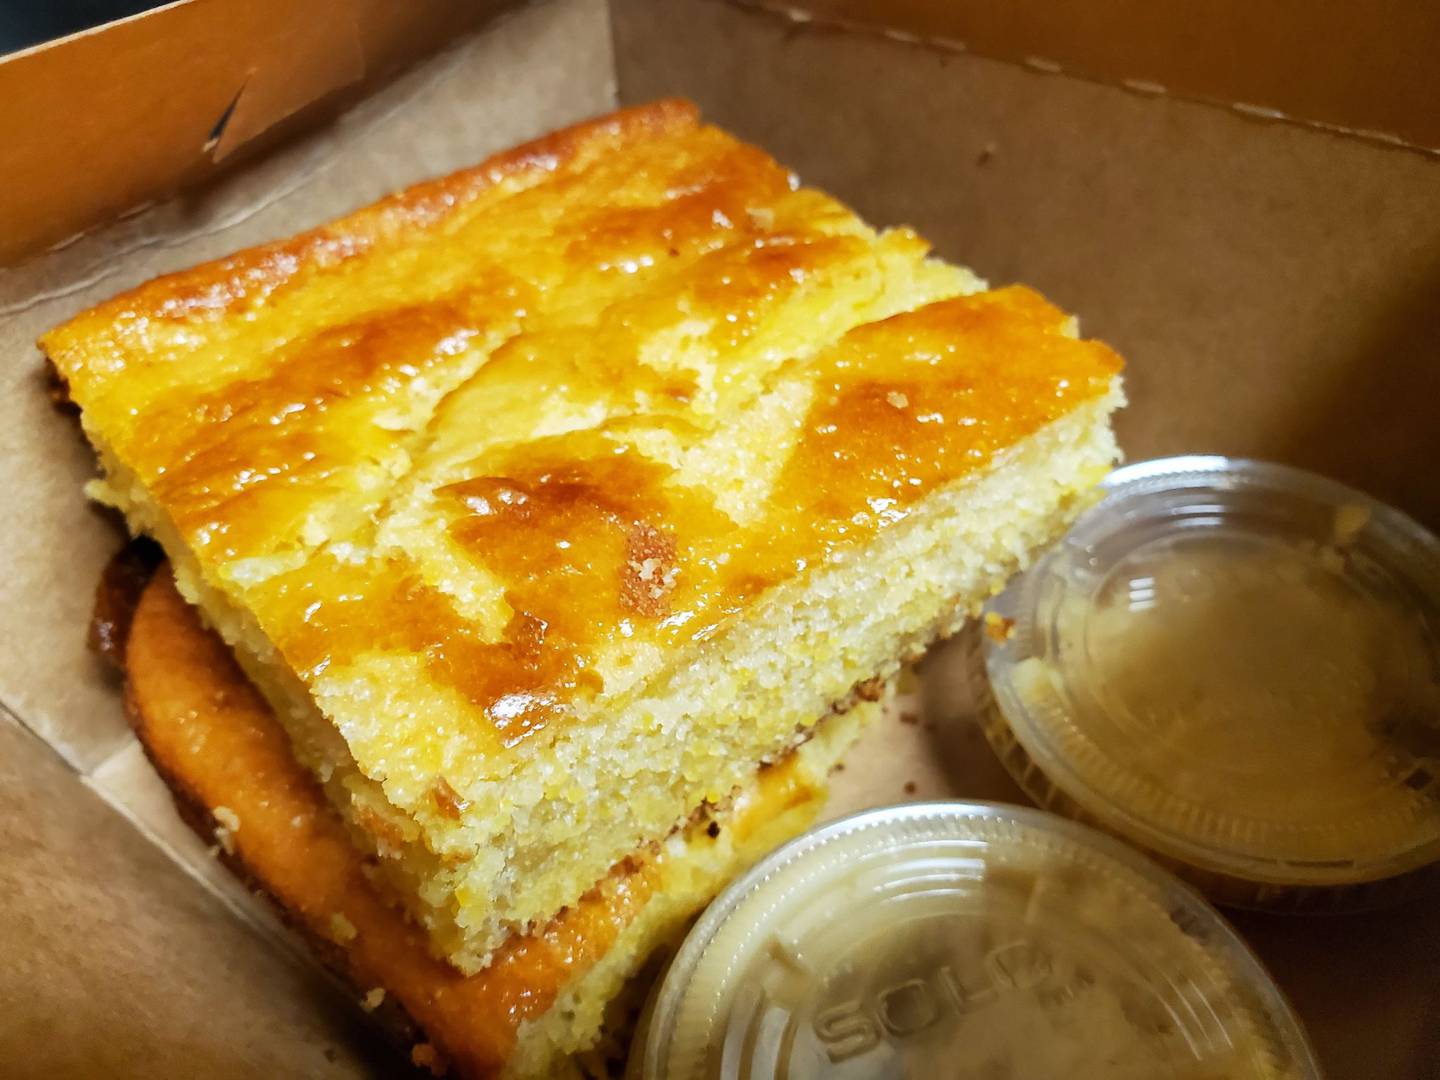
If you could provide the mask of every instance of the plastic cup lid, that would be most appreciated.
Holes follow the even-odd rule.
[[[1042,811],[978,803],[928,803],[869,811],[822,827],[780,848],[727,890],[698,922],[677,955],[654,1001],[644,1044],[643,1076],[671,1080],[730,1078],[1070,1077],[1076,1080],[1239,1080],[1319,1076],[1299,1024],[1261,967],[1228,926],[1194,892],[1121,843]]]
[[[1012,770],[1037,799],[1066,808],[1165,857],[1230,878],[1277,887],[1333,887],[1388,878],[1440,859],[1440,542],[1403,514],[1343,485],[1288,467],[1219,457],[1184,457],[1141,463],[1112,473],[1105,497],[1020,580],[988,606],[981,638],[989,689],[1028,764]]]

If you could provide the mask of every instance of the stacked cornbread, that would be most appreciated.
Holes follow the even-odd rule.
[[[878,233],[755,149],[699,122],[690,105],[666,101],[571,128],[450,177],[417,186],[308,234],[152,282],[80,315],[42,340],[105,467],[94,493],[165,547],[179,592],[223,639],[288,736],[289,754],[323,789],[378,898],[402,907],[431,952],[465,977],[497,978],[508,958],[620,878],[667,852],[647,904],[692,909],[755,851],[699,854],[694,831],[743,812],[775,768],[823,773],[904,659],[955,628],[1076,513],[1117,455],[1106,417],[1120,401],[1119,361],[1106,346],[1076,338],[1071,319],[1023,287],[987,292],[969,272],[937,261],[909,230]],[[485,1068],[544,1076],[555,1058],[518,1042]],[[570,1011],[587,1018],[550,1046],[567,1053],[595,1037],[598,1010]],[[616,986],[646,951],[596,949]],[[698,866],[687,889],[663,883],[689,862]],[[191,767],[161,764],[181,788]],[[468,1061],[438,1034],[439,1053]]]

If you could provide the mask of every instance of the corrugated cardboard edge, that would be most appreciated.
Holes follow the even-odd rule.
[[[0,187],[0,263],[12,262],[145,205],[206,182],[275,147],[296,132],[333,116],[383,85],[399,71],[519,0],[417,0],[401,5],[381,0],[313,0],[303,6],[280,0],[185,0],[0,59],[0,175],[7,179]]]
[[[1078,3],[1061,0],[1012,0],[1002,5],[946,0],[906,0],[883,4],[870,0],[728,0],[741,6],[764,10],[796,24],[881,35],[892,40],[1013,62],[1041,72],[1086,79],[1148,95],[1168,95],[1225,108],[1255,119],[1282,121],[1433,155],[1440,154],[1440,66],[1433,60],[1440,47],[1440,7],[1403,0],[1384,0],[1370,5],[1260,4],[1229,0],[1184,10],[1132,0],[1103,0]]]

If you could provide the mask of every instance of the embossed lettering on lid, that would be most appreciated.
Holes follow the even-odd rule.
[[[657,996],[644,1041],[644,1078],[785,1077],[850,1078],[954,1076],[1033,1077],[1300,1080],[1318,1075],[1302,1031],[1260,965],[1223,921],[1194,894],[1134,852],[1089,830],[1038,811],[984,804],[934,803],[873,810],[819,829],[778,851],[720,897],[686,940]]]

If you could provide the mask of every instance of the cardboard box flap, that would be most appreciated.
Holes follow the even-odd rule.
[[[472,0],[461,5],[432,0],[396,6],[379,0],[316,0],[300,6],[281,0],[184,0],[0,59],[0,177],[0,266],[216,174],[220,162],[264,134],[305,112],[307,122],[329,115],[405,65],[506,5],[505,0]]]
[[[1317,3],[1313,0],[1255,3],[1245,0],[1213,0],[1202,5],[1159,4],[1142,0],[1009,0],[1000,4],[971,0],[747,0],[793,17],[893,32],[1004,59],[1123,85],[1147,93],[1168,93],[1234,106],[1258,116],[1281,117],[1435,150],[1440,147],[1440,63],[1440,5],[1409,0],[1378,0],[1365,4]]]

